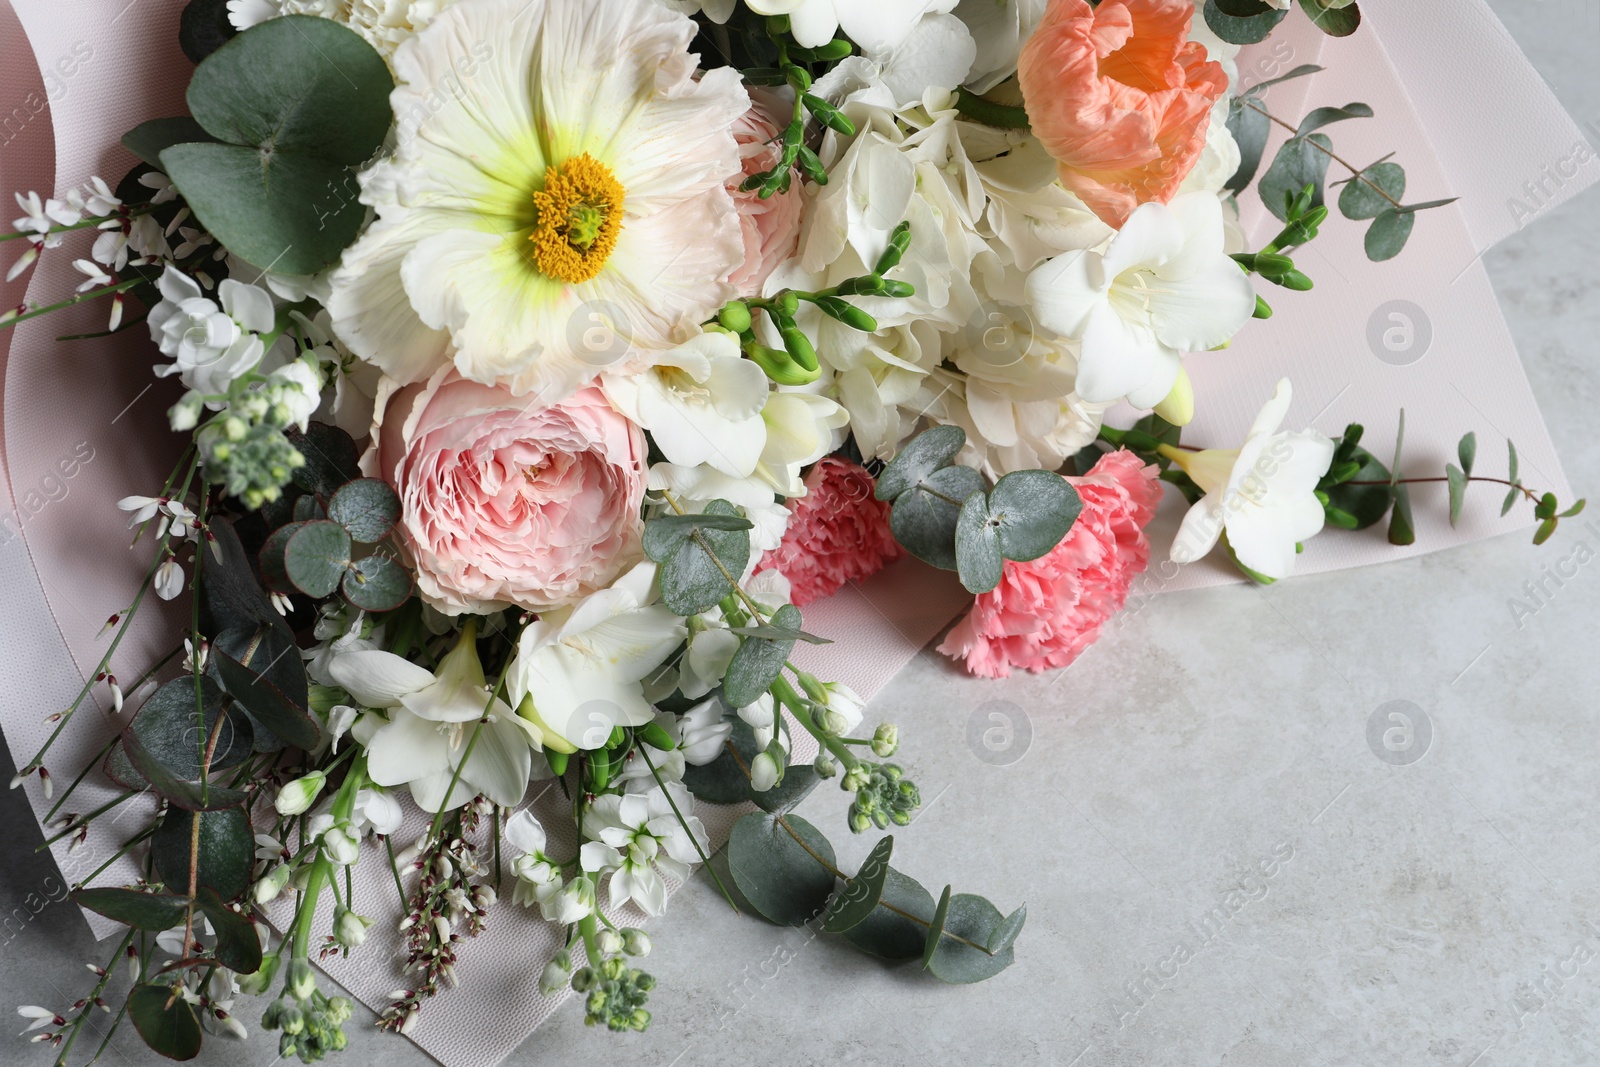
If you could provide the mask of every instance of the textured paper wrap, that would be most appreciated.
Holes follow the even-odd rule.
[[[1249,326],[1229,350],[1190,358],[1200,411],[1186,441],[1232,447],[1281,375],[1294,379],[1296,400],[1287,423],[1337,435],[1348,420],[1365,422],[1369,447],[1386,460],[1400,407],[1407,415],[1407,471],[1435,471],[1466,430],[1477,430],[1486,472],[1508,436],[1516,441],[1529,483],[1566,494],[1565,482],[1479,258],[1490,245],[1585,188],[1600,174],[1588,145],[1481,0],[1412,0],[1364,8],[1367,25],[1350,40],[1327,40],[1295,13],[1269,42],[1240,55],[1246,85],[1315,61],[1326,72],[1269,90],[1268,106],[1292,123],[1311,106],[1367,100],[1378,116],[1330,128],[1337,152],[1361,166],[1397,149],[1409,176],[1408,201],[1460,195],[1461,203],[1423,215],[1404,254],[1387,264],[1368,265],[1359,247],[1364,226],[1334,217],[1300,259],[1318,285],[1312,293],[1269,292],[1277,316]],[[180,444],[163,424],[174,390],[150,375],[156,353],[141,336],[57,343],[55,336],[104,329],[105,307],[91,304],[0,332],[0,462],[6,489],[0,509],[0,603],[5,603],[0,718],[17,765],[25,764],[50,733],[44,717],[67,706],[106,648],[102,624],[130,601],[149,556],[129,546],[117,498],[158,489]],[[135,160],[117,144],[121,133],[144,119],[181,113],[190,65],[175,45],[179,3],[151,0],[74,0],[68,19],[59,0],[0,0],[0,197],[28,189],[55,194],[97,173],[115,181]],[[432,1004],[412,1040],[449,1067],[492,1067],[526,1038],[558,1003],[537,994],[538,973],[557,942],[549,926],[508,906],[495,908],[486,934],[461,948],[463,985]],[[805,667],[872,695],[960,612],[967,601],[954,579],[909,560],[806,611],[807,628],[837,641],[798,652]],[[1458,529],[1447,526],[1444,493],[1414,492],[1419,544],[1397,551],[1377,531],[1317,537],[1299,562],[1302,573],[1363,565],[1485,537],[1525,523],[1522,513],[1501,521],[1487,494],[1470,503]],[[374,1008],[398,985],[397,896],[385,865],[359,866],[356,899],[378,919],[372,938],[352,959],[329,964],[332,977]],[[184,621],[179,607],[151,605],[117,651],[110,669],[127,682],[169,650]],[[126,721],[92,700],[83,707],[48,760],[58,782],[70,779]],[[95,824],[85,848],[54,851],[68,882],[81,879],[110,857],[149,808],[142,800]],[[76,285],[71,242],[0,293],[0,306],[58,300]],[[1213,558],[1182,569],[1153,563],[1142,593],[1238,580]],[[571,847],[558,789],[534,800],[558,853]],[[1245,198],[1244,225],[1253,239],[1269,237],[1273,226],[1252,190]],[[93,771],[69,807],[84,812],[112,794]],[[698,812],[719,844],[739,812],[702,805]],[[1152,534],[1160,561],[1182,509],[1171,499]],[[102,885],[135,877],[125,859],[101,876]],[[23,786],[41,817],[49,807],[33,777]],[[101,936],[114,924],[87,916]],[[5,266],[18,244],[0,246]],[[420,816],[400,836],[420,832]]]

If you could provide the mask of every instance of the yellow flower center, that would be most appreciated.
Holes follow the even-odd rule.
[[[529,239],[533,244],[536,268],[547,277],[575,284],[593,279],[601,270],[615,246],[621,226],[624,189],[605,165],[585,152],[545,171],[544,189],[533,194],[538,220]]]

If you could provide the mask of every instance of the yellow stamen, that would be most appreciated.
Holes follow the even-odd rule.
[[[621,226],[624,189],[606,166],[585,152],[545,171],[544,188],[533,194],[538,221],[529,239],[533,244],[536,268],[547,277],[575,284],[593,279],[601,270],[615,246]]]

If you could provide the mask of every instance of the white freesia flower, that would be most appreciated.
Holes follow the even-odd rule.
[[[696,31],[692,21],[657,4],[625,0],[476,0],[446,7],[394,54],[398,86],[390,99],[399,122],[398,148],[361,175],[362,201],[377,209],[377,220],[343,256],[327,303],[336,333],[349,349],[402,383],[420,380],[450,358],[464,377],[557,401],[633,350],[664,350],[734,295],[725,279],[743,260],[741,230],[725,181],[742,172],[731,124],[749,105],[737,71],[725,67],[700,73],[687,49]],[[584,340],[590,318],[611,322],[617,344],[595,352]]]
[[[662,875],[685,882],[692,866],[709,847],[708,837],[698,818],[689,813],[693,802],[690,792],[676,782],[645,794],[603,795],[592,802],[584,821],[585,835],[592,839],[579,850],[585,870],[612,871],[608,897],[613,908],[632,900],[649,915],[660,915],[665,907],[667,891]],[[683,819],[673,812],[674,802]]]
[[[220,306],[205,296],[196,282],[169,265],[157,284],[163,299],[149,312],[148,323],[152,339],[173,363],[156,367],[155,372],[160,378],[178,374],[186,386],[208,396],[226,393],[231,382],[257,366],[265,352],[260,334],[274,330],[275,314],[270,294],[258,287],[227,278],[217,287]]]
[[[359,833],[369,829],[376,834],[387,836],[399,831],[404,819],[404,813],[398,801],[390,794],[379,788],[362,788],[356,795],[352,821]]]
[[[1037,267],[1028,278],[1027,292],[1039,322],[1056,333],[1081,341],[1075,392],[1089,403],[1108,403],[1125,397],[1135,407],[1150,408],[1161,402],[1177,382],[1184,352],[1212,349],[1226,342],[1253,315],[1256,297],[1247,276],[1224,252],[1223,214],[1219,199],[1205,192],[1176,196],[1169,205],[1150,202],[1137,208],[1103,252],[1070,251]]]
[[[655,600],[656,565],[644,561],[607,587],[568,608],[544,613],[521,632],[516,655],[507,671],[507,692],[526,728],[553,751],[567,752],[603,747],[615,726],[643,726],[656,714],[644,697],[641,682],[677,648],[685,633],[681,619]]]
[[[802,469],[838,447],[850,418],[847,410],[833,400],[810,393],[782,391],[771,393],[761,413],[767,431],[766,440],[754,473],[785,497],[803,496],[806,490],[800,475]]]
[[[1240,564],[1271,580],[1291,574],[1299,544],[1322,530],[1326,512],[1315,494],[1316,485],[1331,466],[1335,444],[1317,431],[1278,432],[1293,397],[1289,380],[1283,379],[1252,425],[1241,448],[1190,453],[1177,449],[1164,450],[1207,494],[1188,511],[1171,548],[1171,559],[1183,565],[1205,556],[1223,535]]]
[[[461,778],[448,796],[448,808],[456,808],[480,793],[504,807],[520,803],[531,773],[530,737],[508,706],[497,698],[491,703],[474,643],[475,626],[469,622],[455,648],[441,661],[437,675],[395,654],[376,649],[345,652],[332,658],[329,674],[364,707],[388,710],[387,721],[375,715],[364,716],[353,728],[354,737],[367,748],[369,778],[379,786],[407,785],[416,803],[427,812],[439,812],[458,766]],[[475,726],[478,735],[469,758],[462,762]]]
[[[680,717],[678,742],[686,762],[691,765],[699,766],[711,763],[723,753],[724,745],[732,730],[732,724],[725,720],[723,703],[714,697],[696,705]]]
[[[606,395],[616,409],[649,432],[668,462],[692,467],[704,464],[732,478],[750,477],[766,443],[767,429],[761,414],[771,387],[765,374],[754,362],[743,358],[737,336],[711,330],[698,335],[676,349],[652,355],[646,366],[604,376],[600,382]]]

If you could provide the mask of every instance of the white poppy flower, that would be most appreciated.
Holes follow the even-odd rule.
[[[378,215],[330,277],[329,309],[336,332],[349,349],[403,383],[418,381],[452,357],[462,376],[488,384],[503,381],[518,395],[538,390],[545,403],[560,400],[631,350],[664,350],[735,294],[726,280],[744,257],[740,225],[726,182],[742,171],[731,125],[750,105],[736,69],[699,70],[688,48],[696,32],[694,22],[658,4],[626,0],[477,0],[446,7],[393,55],[398,86],[390,98],[399,124],[396,150],[361,174],[362,198]],[[589,321],[611,322],[617,351],[588,345]]]
[[[714,331],[701,333],[678,348],[652,355],[646,366],[601,378],[601,386],[614,408],[649,432],[669,462],[692,467],[703,464],[731,478],[750,477],[766,443],[767,431],[761,413],[771,388],[765,373],[756,364],[743,358],[737,336]]]
[[[1076,394],[1089,403],[1108,403],[1125,397],[1135,407],[1150,408],[1163,401],[1178,379],[1183,352],[1212,349],[1228,341],[1255,312],[1255,295],[1248,277],[1225,253],[1221,202],[1208,192],[1177,195],[1170,204],[1151,202],[1138,207],[1103,252],[1069,251],[1032,270],[1026,289],[1038,322],[1059,334],[1080,341]]]
[[[1283,379],[1252,425],[1240,450],[1206,450],[1195,453],[1164,449],[1162,453],[1175,461],[1207,494],[1188,511],[1173,544],[1170,559],[1183,565],[1205,556],[1224,534],[1239,564],[1267,578],[1280,579],[1291,573],[1299,544],[1321,531],[1325,520],[1324,507],[1315,495],[1316,485],[1331,466],[1335,444],[1316,431],[1278,432],[1293,397],[1289,380]]]

